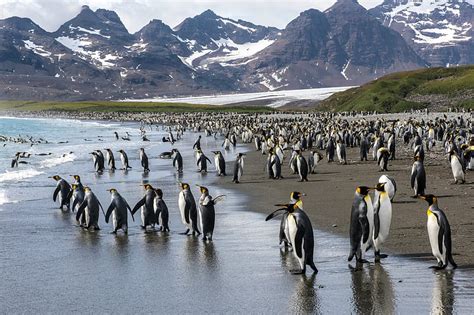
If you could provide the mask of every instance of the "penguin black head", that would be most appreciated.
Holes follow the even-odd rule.
[[[153,187],[149,184],[144,184],[143,186],[146,190],[153,189]]]
[[[189,184],[185,183],[180,183],[182,190],[190,189],[189,188]]]
[[[106,191],[109,191],[111,193],[115,193],[118,191],[114,188],[109,189]]]
[[[57,181],[61,179],[62,178],[58,175],[53,175],[55,176],[49,177]]]
[[[79,182],[80,180],[80,176],[78,175],[71,175],[75,180]]]
[[[417,197],[423,200],[427,201],[430,206],[434,204],[437,204],[438,200],[437,197],[431,194],[427,194],[429,195],[421,195]]]
[[[155,189],[155,192],[158,197],[161,198],[163,197],[163,193],[161,189]]]
[[[90,187],[86,186],[84,187],[84,191],[86,191],[86,192],[91,190]]]
[[[200,189],[201,194],[209,193],[208,192],[208,188],[203,186],[197,185]]]
[[[378,183],[375,188],[377,191],[384,192],[385,190],[385,184],[387,183]]]
[[[242,153],[238,153],[238,157],[240,158],[246,155],[247,154]]]
[[[298,200],[301,199],[302,196],[306,196],[305,195],[304,193],[293,191],[295,192],[291,192],[290,195],[290,199]]]
[[[72,184],[71,186],[72,190],[73,190],[77,189],[78,185],[76,184]]]
[[[359,195],[360,194],[364,196],[368,195],[369,191],[374,189],[375,188],[364,186],[360,186],[358,187],[357,187],[356,191]]]

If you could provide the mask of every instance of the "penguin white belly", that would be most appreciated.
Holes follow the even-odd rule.
[[[380,197],[380,206],[378,214],[379,214],[379,233],[377,239],[374,239],[376,249],[387,240],[389,235],[391,223],[392,215],[392,208],[390,200],[388,194],[385,192],[383,192]]]
[[[199,218],[201,231],[204,231],[204,225],[202,217],[202,208],[200,205],[198,210],[199,216]]]
[[[238,169],[237,175],[238,179],[239,182],[240,180],[240,179],[243,173],[243,169],[242,164],[241,164]],[[243,163],[242,160],[241,163]]]
[[[274,165],[273,163],[272,169],[274,175],[276,175],[277,171],[276,161]],[[274,161],[276,158],[274,155],[272,158],[272,162],[274,162]]]
[[[342,147],[338,144],[336,148],[336,151],[339,162],[342,162],[341,148]]]
[[[126,164],[125,157],[124,158],[123,154],[120,155],[121,162],[123,167],[126,168]]]
[[[451,165],[453,176],[455,181],[464,181],[464,174],[461,163],[459,161],[455,156],[452,156],[451,159]]]
[[[118,227],[118,219],[116,214],[116,210],[113,210],[112,217],[114,229],[115,231]]]
[[[224,144],[224,149],[227,150],[230,148],[230,141],[227,139],[225,139]]]
[[[146,227],[145,209],[145,208],[143,205],[141,208],[141,215],[142,225]]]
[[[219,173],[221,173],[219,161],[219,158],[216,156],[214,159],[215,163],[214,161],[215,165],[215,168],[219,175]]]
[[[182,222],[185,226],[189,227],[190,224],[187,223],[185,219],[185,211],[186,201],[184,197],[184,193],[181,191],[179,194],[178,204],[181,216]]]
[[[89,207],[85,207],[84,212],[86,225],[87,227],[90,226],[90,211]]]
[[[283,157],[284,159],[283,152],[280,150],[282,149],[277,149],[276,153],[279,158],[280,162],[281,165],[283,162]]]
[[[297,251],[298,250],[294,247],[297,246],[295,239],[296,239],[297,229],[296,219],[292,213],[288,214],[287,223],[289,238],[293,248],[293,253],[294,255],[297,259],[302,270],[304,269],[305,265],[305,260],[304,243],[304,239],[303,237],[300,247],[301,245],[301,257],[298,257]]]
[[[444,265],[445,260],[443,258],[444,255],[442,255],[439,249],[438,241],[439,227],[436,217],[434,214],[430,213],[428,216],[427,227],[432,253],[438,261],[438,262],[442,261]],[[443,244],[443,247],[444,251],[445,253],[445,249]]]

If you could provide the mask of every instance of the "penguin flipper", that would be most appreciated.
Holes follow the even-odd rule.
[[[130,212],[132,217],[132,221],[135,222],[134,217],[134,213],[132,213],[132,210],[127,201],[124,199],[125,204],[127,208]]]
[[[59,191],[60,193],[61,188],[60,185],[57,185],[57,186],[53,194],[53,200],[55,203],[57,198]]]
[[[105,216],[105,222],[108,223],[109,223],[109,220],[110,216],[115,208],[115,204],[113,201],[109,206]]]
[[[74,210],[76,206],[79,202],[80,201],[76,198],[77,199],[74,199],[72,206],[72,210],[74,213]]]
[[[414,188],[415,184],[415,182],[417,175],[417,170],[416,168],[412,171],[411,178],[411,188]]]
[[[146,196],[144,196],[134,207],[131,211],[132,215],[133,216],[139,208],[145,204]]]
[[[380,229],[380,219],[379,215],[380,205],[380,194],[379,197],[375,205],[374,210],[374,240],[378,238],[379,233]]]
[[[190,222],[190,210],[191,206],[187,203],[186,203],[184,211],[185,216],[185,220],[188,225]]]
[[[303,245],[304,229],[302,226],[298,226],[297,232],[296,232],[294,248],[296,251],[296,253],[299,258],[303,258],[303,254],[302,249]]]
[[[83,201],[78,209],[76,216],[76,219],[78,222],[84,210],[87,205],[87,202],[85,201]]]
[[[274,211],[266,217],[265,221],[268,221],[277,216],[284,213],[285,212],[287,212],[287,208],[286,207],[284,208],[278,209]]]
[[[369,236],[370,229],[369,222],[367,217],[362,217],[364,218],[360,218],[359,221],[361,225],[363,233],[363,237],[362,239],[363,243],[367,243],[368,239],[369,241],[370,234]]]

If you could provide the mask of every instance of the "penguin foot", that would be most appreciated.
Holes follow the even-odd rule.
[[[140,225],[141,229],[146,230],[146,226],[142,225]]]
[[[365,259],[357,259],[357,263],[369,263],[369,261]]]
[[[117,234],[117,231],[113,231],[111,232],[109,233],[111,234]]]
[[[181,235],[188,235],[189,231],[189,230],[188,228],[185,232],[179,233]]]
[[[294,275],[296,275],[303,274],[304,272],[304,270],[300,269],[292,269],[294,270],[290,270],[290,273]]]
[[[446,268],[446,266],[442,266],[437,265],[433,266],[430,266],[429,269],[440,270],[442,270]]]

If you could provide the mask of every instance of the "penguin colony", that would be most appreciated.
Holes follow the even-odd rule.
[[[312,114],[293,118],[268,115],[232,114],[188,114],[159,115],[147,123],[166,125],[170,133],[161,141],[173,143],[179,141],[186,130],[202,133],[209,137],[223,136],[222,150],[230,150],[231,146],[235,147],[239,138],[242,143],[254,143],[256,151],[261,152],[265,160],[265,172],[270,180],[283,180],[282,169],[287,159],[289,170],[298,175],[300,182],[306,182],[311,174],[316,174],[318,165],[325,157],[329,163],[349,164],[346,153],[346,147],[359,147],[359,161],[368,161],[370,152],[379,172],[389,171],[389,160],[396,159],[396,142],[400,140],[413,151],[410,179],[415,198],[424,200],[428,203],[427,216],[427,230],[433,255],[438,260],[435,268],[458,267],[452,258],[451,230],[446,214],[438,207],[438,197],[427,193],[426,171],[424,165],[426,152],[431,152],[434,146],[442,145],[453,174],[455,184],[465,184],[467,170],[474,170],[474,126],[471,119],[466,120],[461,116],[449,120],[446,116],[432,120],[415,119],[388,121],[383,119],[369,120],[347,120],[344,115],[327,114]],[[142,229],[158,227],[159,231],[168,232],[170,228],[168,222],[169,212],[163,197],[163,192],[149,184],[143,185],[145,194],[132,208],[115,188],[109,189],[111,200],[106,212],[90,187],[82,185],[79,175],[73,175],[75,181],[71,186],[65,179],[55,174],[57,186],[53,194],[53,201],[59,200],[60,208],[77,212],[76,219],[83,228],[99,230],[98,217],[101,209],[107,223],[112,219],[114,233],[128,231],[128,212],[133,220],[136,213],[140,209]],[[365,254],[373,248],[375,263],[386,257],[381,251],[389,235],[392,216],[392,202],[396,196],[397,186],[394,178],[383,174],[375,184],[368,186],[361,185],[356,188],[350,215],[350,248],[347,260],[366,263]],[[299,269],[291,270],[294,274],[305,273],[308,265],[314,272],[318,271],[313,261],[314,239],[312,224],[303,207],[303,192],[291,192],[289,202],[277,204],[278,209],[272,212],[265,220],[281,216],[279,239],[281,244],[292,252],[299,264]],[[189,183],[179,183],[178,207],[185,230],[182,234],[202,235],[203,241],[212,241],[215,222],[215,206],[224,196],[212,197],[207,187],[198,186],[199,196],[197,204]],[[226,176],[226,164],[221,151],[212,151],[214,158],[213,162],[202,152],[200,134],[193,146],[195,153],[195,162],[199,172],[208,173],[208,164],[214,163],[217,176]],[[95,172],[103,172],[107,168],[111,171],[116,169],[113,152],[106,148],[106,160],[100,149],[91,153]],[[183,157],[176,147],[170,152],[161,153],[160,158],[172,160],[172,164],[178,173],[183,173]],[[232,182],[240,184],[244,168],[244,153],[238,153],[234,162]],[[149,172],[149,159],[143,147],[138,154],[143,172]],[[127,153],[119,149],[122,170],[130,169]],[[142,141],[148,141],[145,130],[141,128]],[[128,134],[121,140],[130,141],[132,137]],[[12,167],[18,167],[18,163],[12,163]],[[15,156],[17,162],[21,153]],[[121,138],[115,133],[116,140]]]

